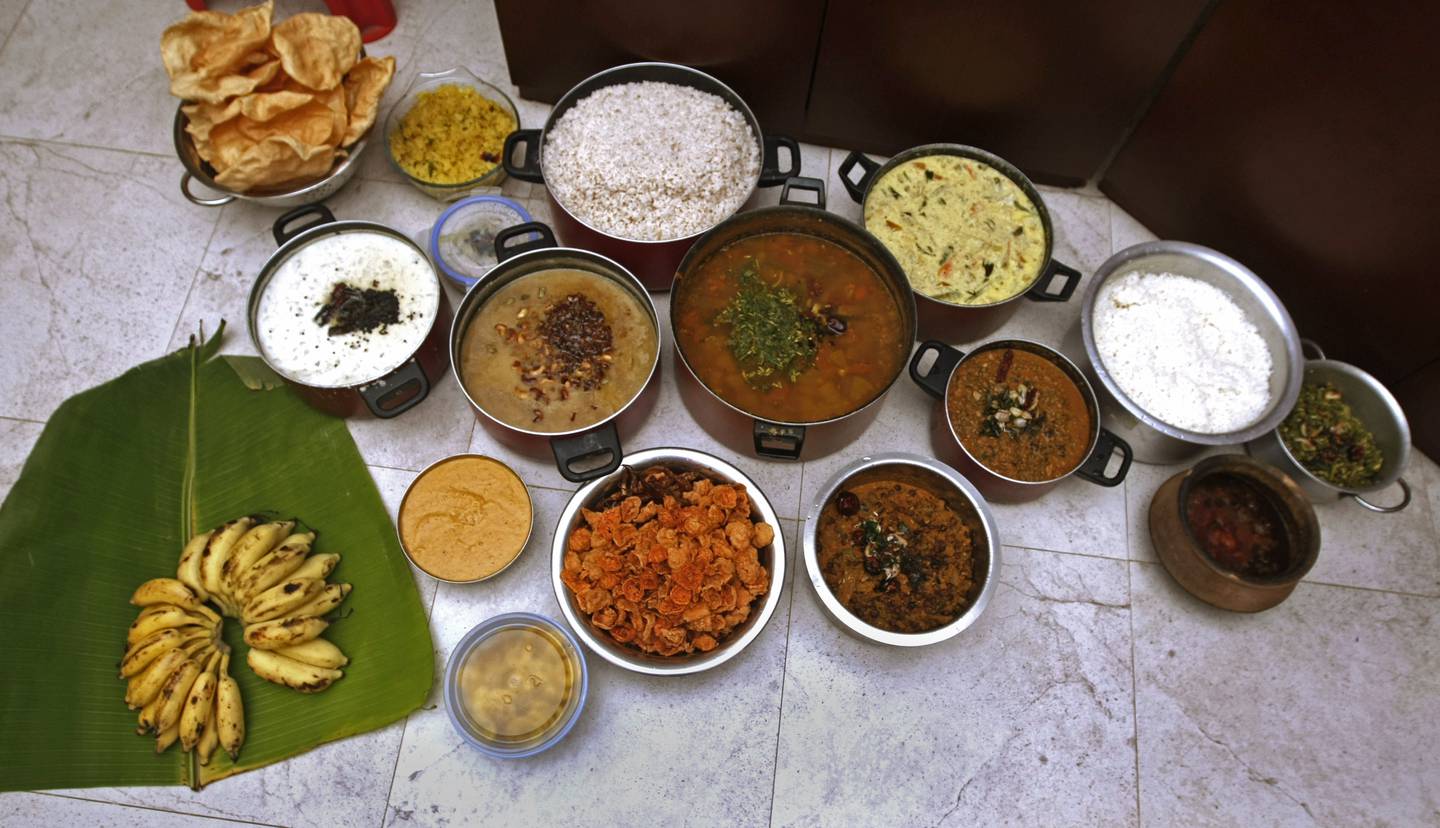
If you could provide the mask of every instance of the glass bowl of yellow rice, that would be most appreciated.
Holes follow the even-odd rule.
[[[514,103],[504,92],[460,66],[441,72],[420,72],[388,115],[385,130],[389,159],[402,176],[428,196],[450,202],[483,189],[500,187],[506,176],[500,161],[506,135],[519,128],[519,115]]]

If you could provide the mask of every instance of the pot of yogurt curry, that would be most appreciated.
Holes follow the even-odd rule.
[[[1080,272],[1052,259],[1053,226],[1045,204],[1029,179],[1006,160],[977,148],[956,144],[930,144],[910,148],[882,164],[854,151],[840,165],[840,177],[851,197],[863,206],[864,226],[899,260],[916,295],[920,336],[953,342],[974,341],[996,330],[1018,310],[1021,296],[1033,301],[1066,302],[1080,281]]]

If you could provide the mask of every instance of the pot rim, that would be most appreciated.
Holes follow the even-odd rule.
[[[561,201],[553,188],[546,186],[546,192],[550,203],[558,207],[571,219],[592,232],[609,239],[640,245],[662,245],[692,242],[743,210],[744,205],[754,196],[764,169],[764,136],[758,120],[746,102],[728,85],[706,72],[681,64],[662,61],[638,61],[608,68],[595,73],[580,81],[555,102],[537,139],[539,162],[542,179],[548,181],[550,177],[546,172],[544,148],[551,130],[558,117],[568,112],[581,98],[576,91],[608,76],[622,75],[585,91],[585,97],[601,88],[633,81],[623,75],[631,75],[642,69],[659,68],[700,79],[724,90],[717,95],[734,107],[746,120],[753,133],[760,160],[754,181],[750,184],[745,197],[731,214],[707,228],[688,235],[665,239],[633,239],[604,231],[578,216]],[[718,94],[710,90],[693,86],[701,91]]]
[[[435,329],[435,325],[442,315],[445,301],[445,288],[439,271],[424,250],[411,239],[395,228],[368,220],[338,219],[307,228],[277,248],[262,266],[252,285],[247,305],[247,327],[251,342],[257,353],[269,368],[286,381],[308,388],[330,391],[341,390],[357,391],[366,386],[384,379],[416,358]],[[260,341],[256,327],[256,321],[260,300],[277,270],[301,248],[325,236],[343,234],[347,232],[369,232],[389,236],[403,241],[418,253],[436,283],[437,297],[435,309],[425,334],[407,357],[375,376],[353,383],[328,385],[302,381],[279,369],[272,361]]]
[[[1211,248],[1188,242],[1157,240],[1131,246],[1115,253],[1094,271],[1081,302],[1079,322],[1086,356],[1106,392],[1142,424],[1164,436],[1190,445],[1225,446],[1244,443],[1274,430],[1293,407],[1301,386],[1304,362],[1297,329],[1287,310],[1274,291],[1251,270],[1233,258]],[[1283,388],[1262,417],[1242,429],[1214,434],[1187,430],[1166,423],[1143,409],[1124,392],[1105,366],[1098,352],[1094,335],[1094,306],[1100,290],[1111,278],[1128,273],[1131,261],[1150,256],[1164,254],[1198,259],[1229,275],[1267,310],[1265,322],[1276,326],[1286,345],[1284,363],[1271,368],[1287,370],[1288,375]]]
[[[984,310],[1005,305],[1019,300],[1044,277],[1053,260],[1054,234],[1053,224],[1048,208],[1039,191],[1026,175],[1007,160],[986,150],[966,144],[950,143],[930,143],[912,147],[901,152],[880,165],[870,179],[861,204],[862,218],[875,184],[884,176],[897,167],[916,158],[932,155],[956,155],[985,163],[1003,174],[1019,187],[1035,205],[1045,233],[1045,253],[1033,278],[1011,296],[986,304],[962,304],[938,299],[922,293],[917,289],[912,289],[917,299],[925,299],[947,309]]]
[[[646,675],[667,676],[693,674],[714,668],[736,657],[758,638],[773,616],[785,587],[787,561],[783,527],[767,496],[753,480],[737,467],[714,455],[694,449],[679,447],[656,447],[628,453],[615,471],[587,483],[572,494],[557,521],[552,541],[551,582],[563,616],[576,636],[594,653],[615,666]],[[581,519],[580,510],[595,500],[600,491],[613,485],[626,468],[641,469],[668,462],[703,467],[716,476],[745,487],[755,513],[775,530],[771,547],[770,586],[760,606],[745,623],[751,625],[740,636],[725,641],[701,659],[686,655],[682,661],[623,648],[624,656],[602,641],[580,617],[561,578],[570,532]]]
[[[646,390],[660,370],[661,350],[664,344],[657,310],[649,293],[629,269],[603,254],[578,248],[562,247],[549,247],[519,253],[500,262],[478,280],[467,292],[452,316],[449,340],[451,372],[471,408],[499,426],[524,435],[545,438],[561,438],[592,431],[612,422],[632,406]],[[628,399],[607,416],[586,426],[560,431],[537,431],[516,426],[500,419],[481,406],[471,394],[461,374],[463,336],[471,317],[478,313],[488,297],[480,298],[481,290],[493,293],[499,286],[489,287],[499,280],[503,283],[551,268],[538,267],[510,278],[505,277],[525,264],[532,264],[559,254],[592,260],[601,266],[613,269],[610,276],[623,285],[625,279],[642,307],[649,312],[655,335],[655,351],[649,371]],[[584,271],[601,278],[607,278],[596,271]]]
[[[984,342],[967,351],[957,362],[946,381],[945,398],[939,401],[946,424],[953,441],[969,459],[985,472],[1007,483],[1029,487],[1049,487],[1071,476],[1085,464],[1098,443],[1102,427],[1098,396],[1084,374],[1075,363],[1056,349],[1037,341],[1021,338],[1007,338]],[[1064,473],[1049,479],[1038,481],[1021,480],[999,473],[977,458],[959,437],[949,413],[948,402],[955,377],[964,363],[976,354],[1007,347],[1012,348],[1016,345],[1051,362],[1076,385],[1085,401],[1091,420],[1090,437],[1085,451],[1078,462]]]
[[[830,418],[807,421],[771,419],[746,410],[727,400],[715,391],[702,379],[690,363],[681,346],[677,328],[677,316],[674,312],[682,276],[695,264],[692,259],[700,245],[700,241],[690,248],[677,268],[669,293],[669,315],[671,338],[679,361],[705,391],[732,411],[761,423],[808,428],[835,423],[860,413],[883,400],[906,370],[906,360],[913,349],[918,325],[914,306],[915,292],[910,287],[903,270],[887,248],[859,225],[841,216],[813,206],[792,204],[761,207],[735,214],[706,231],[702,237],[722,230],[729,223],[743,216],[746,221],[769,215],[784,215],[810,217],[834,224],[846,230],[859,234],[857,238],[874,240],[876,251],[893,264],[896,272],[904,280],[902,294],[911,300],[909,335],[901,338],[907,347],[892,378],[874,397],[850,411]],[[897,299],[896,307],[904,324],[906,317],[903,300]],[[800,231],[780,231],[800,235],[811,235]]]
[[[511,465],[498,458],[475,452],[462,452],[441,458],[424,467],[408,484],[396,512],[395,529],[396,538],[408,562],[426,576],[441,582],[456,584],[479,583],[499,576],[521,558],[534,535],[535,513],[533,497],[524,481]],[[478,578],[458,580],[435,575],[423,566],[416,562],[401,533],[400,520],[414,486],[430,472],[439,466],[451,461],[466,458],[476,458],[490,461],[498,465],[512,476],[520,485],[525,494],[530,513],[529,527],[519,549],[503,566],[491,573]]]
[[[984,611],[997,587],[1002,554],[1002,545],[992,508],[972,482],[951,467],[933,458],[907,452],[882,452],[862,456],[833,473],[821,486],[812,499],[801,529],[801,544],[807,572],[812,586],[830,617],[853,633],[876,643],[901,647],[917,647],[936,644],[954,637],[974,624]],[[988,561],[984,572],[985,580],[974,600],[956,619],[936,629],[920,633],[900,633],[876,627],[860,619],[841,604],[825,581],[818,562],[818,523],[824,507],[846,482],[863,471],[887,466],[910,466],[937,475],[953,486],[973,507],[985,532]]]
[[[1317,562],[1320,543],[1320,527],[1312,506],[1298,485],[1280,470],[1242,454],[1223,454],[1207,457],[1183,472],[1177,492],[1176,508],[1182,534],[1192,555],[1217,577],[1236,582],[1250,589],[1291,588],[1304,578]],[[1288,514],[1313,541],[1299,552],[1298,563],[1283,575],[1250,578],[1221,567],[1205,552],[1188,526],[1186,503],[1191,487],[1204,478],[1218,474],[1229,474],[1241,476],[1267,489],[1272,507],[1285,518]],[[1287,493],[1304,509],[1294,510],[1275,502],[1280,498],[1279,490]]]
[[[1369,373],[1349,363],[1327,358],[1305,361],[1301,384],[1312,370],[1350,375],[1361,381],[1383,404],[1390,413],[1399,433],[1401,447],[1397,457],[1383,461],[1382,471],[1369,486],[1353,489],[1340,487],[1317,476],[1296,459],[1280,433],[1279,424],[1271,433],[1285,456],[1294,469],[1281,469],[1292,476],[1301,476],[1340,496],[1348,494],[1367,494],[1388,488],[1400,479],[1408,462],[1411,434],[1408,421],[1398,401],[1388,389]]]

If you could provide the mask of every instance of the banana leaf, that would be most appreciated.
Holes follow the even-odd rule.
[[[51,417],[0,513],[0,790],[167,784],[201,785],[291,757],[324,743],[385,726],[423,705],[433,681],[433,652],[427,618],[384,505],[343,421],[315,412],[285,386],[253,381],[265,373],[263,363],[247,357],[216,358],[222,332],[69,399]],[[236,516],[255,513],[300,517],[318,532],[313,550],[343,554],[331,580],[355,585],[326,634],[352,658],[345,677],[323,692],[309,696],[263,681],[248,668],[238,620],[225,619],[225,637],[233,649],[231,673],[242,687],[248,735],[236,763],[220,749],[206,768],[175,746],[157,756],[153,739],[135,734],[136,711],[127,710],[116,668],[127,630],[138,610],[127,602],[134,588],[151,577],[173,577],[182,545],[191,535]]]

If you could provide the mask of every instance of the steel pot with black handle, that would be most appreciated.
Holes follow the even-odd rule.
[[[1033,203],[1044,233],[1044,253],[1032,282],[1010,296],[984,304],[963,304],[936,299],[916,289],[919,336],[953,343],[975,341],[997,330],[1019,309],[1021,298],[1039,302],[1064,302],[1070,299],[1081,279],[1081,272],[1052,258],[1054,230],[1048,210],[1039,192],[1021,171],[1005,160],[981,149],[961,144],[938,143],[918,146],[904,151],[881,164],[856,151],[850,153],[840,165],[839,175],[850,196],[865,209],[867,215],[878,182],[895,169],[934,156],[955,156],[988,165],[1013,182]],[[857,180],[853,175],[858,168],[862,172]]]
[[[499,442],[524,453],[544,453],[547,445],[561,476],[577,484],[606,475],[618,468],[622,460],[621,433],[633,431],[653,407],[660,376],[660,329],[654,304],[641,282],[621,264],[592,251],[557,246],[552,232],[546,224],[531,222],[505,228],[496,235],[494,244],[498,262],[465,296],[456,312],[450,335],[450,357],[453,371],[478,420]],[[479,338],[467,341],[467,334],[492,300],[503,304],[510,297],[500,291],[521,279],[550,271],[572,272],[582,285],[575,293],[592,298],[617,288],[637,303],[644,324],[623,330],[612,330],[613,319],[602,322],[613,336],[614,348],[635,347],[647,355],[629,375],[605,374],[588,391],[607,381],[615,384],[617,404],[594,415],[595,420],[572,428],[565,417],[546,410],[551,400],[569,400],[572,386],[547,365],[524,363],[514,350],[490,352]],[[535,417],[520,422],[500,409],[495,394],[532,394],[536,402]],[[507,384],[484,387],[471,366],[471,360],[500,365]],[[531,320],[517,337],[544,336],[544,323]],[[547,350],[526,356],[546,358]],[[597,358],[616,357],[614,349]],[[512,319],[511,326],[518,331],[522,325]],[[556,304],[550,303],[547,320]]]
[[[938,457],[956,468],[975,484],[986,497],[999,502],[1022,502],[1039,498],[1072,474],[1100,486],[1112,487],[1124,482],[1134,455],[1126,441],[1102,427],[1097,396],[1079,368],[1056,350],[1029,340],[1008,339],[987,342],[966,353],[934,340],[923,342],[911,359],[909,370],[913,381],[941,403],[932,419],[932,440]],[[1008,350],[1028,351],[1056,367],[1079,391],[1088,419],[1085,448],[1079,460],[1061,472],[1036,480],[1028,480],[993,469],[978,457],[974,446],[967,443],[953,420],[951,400],[962,391],[961,376],[966,363],[985,353]],[[1008,439],[1029,439],[1017,433],[1014,437],[1003,434],[996,436],[975,436],[975,440]],[[1113,473],[1108,470],[1118,455],[1119,464]],[[921,368],[933,356],[928,369]]]
[[[778,186],[800,172],[799,144],[789,137],[764,135],[754,114],[739,95],[721,81],[701,71],[677,64],[645,61],[606,69],[580,82],[557,101],[542,129],[517,130],[507,137],[501,161],[507,174],[521,180],[536,183],[552,182],[556,171],[546,167],[544,147],[553,127],[577,102],[600,89],[615,85],[648,81],[686,86],[720,97],[742,115],[753,133],[761,161],[758,175],[742,205],[756,187]],[[629,268],[647,289],[660,291],[669,287],[677,265],[704,230],[673,239],[653,240],[625,238],[603,231],[556,198],[554,187],[546,189],[559,240],[572,247],[594,250]],[[779,150],[786,147],[790,154],[789,169],[780,169]],[[524,161],[516,157],[523,148]],[[666,151],[665,147],[655,147],[657,153]]]
[[[902,373],[916,333],[914,296],[897,261],[876,238],[855,224],[825,210],[825,182],[811,178],[794,178],[785,184],[779,205],[752,210],[731,217],[700,237],[676,270],[670,297],[670,322],[678,358],[677,381],[682,399],[700,426],[735,451],[778,460],[809,460],[848,446],[878,414],[879,402]],[[743,240],[764,236],[830,243],[858,261],[879,281],[879,294],[866,303],[887,303],[887,322],[893,323],[892,335],[885,340],[894,351],[885,354],[875,372],[873,390],[848,401],[845,410],[819,419],[754,410],[720,387],[741,374],[741,365],[726,352],[721,359],[699,364],[696,349],[685,346],[693,331],[685,327],[696,313],[697,274],[716,256]],[[808,201],[794,195],[809,192]],[[853,327],[843,336],[857,336]]]
[[[396,417],[423,401],[435,383],[442,379],[449,365],[445,342],[452,313],[440,277],[422,249],[398,230],[371,221],[337,220],[325,206],[316,204],[289,211],[276,220],[271,231],[280,247],[263,266],[250,294],[247,314],[250,336],[258,353],[309,405],[335,416],[371,415],[382,418]]]

